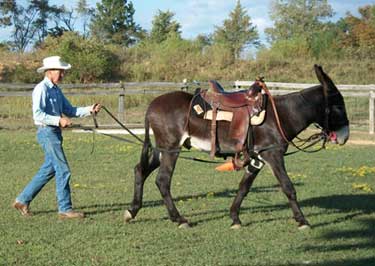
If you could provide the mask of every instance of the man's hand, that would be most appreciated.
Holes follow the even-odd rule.
[[[102,107],[100,103],[97,103],[93,105],[92,108],[91,113],[97,113],[101,110],[101,106]]]
[[[70,119],[65,117],[61,117],[59,121],[59,123],[60,127],[65,128],[71,125],[72,125],[72,123]]]

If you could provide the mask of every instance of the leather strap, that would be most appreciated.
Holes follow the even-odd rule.
[[[211,130],[211,146],[210,157],[212,160],[215,156],[216,150],[216,127],[217,107],[214,103],[212,106],[213,109],[212,110]]]

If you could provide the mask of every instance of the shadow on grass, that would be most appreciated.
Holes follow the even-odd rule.
[[[107,204],[103,204],[85,205],[77,207],[74,209],[84,211],[86,215],[91,216],[106,213],[123,211],[130,208],[131,203],[111,203]],[[174,202],[176,203],[180,201],[187,201],[193,199],[198,199],[205,198],[203,199],[227,198],[234,199],[237,193],[237,189],[227,189],[222,191],[210,193],[203,193],[191,195],[187,195],[174,198]],[[229,217],[229,207],[224,209],[214,209],[209,211],[195,212],[191,214],[186,213],[186,217],[190,218],[195,217],[203,216],[205,217],[194,221],[193,226],[202,223],[227,217]],[[286,200],[285,204],[272,205],[272,204],[264,206],[257,206],[245,208],[241,208],[241,212],[246,213],[255,213],[279,211],[289,207]],[[252,187],[249,196],[253,193],[260,193],[281,192],[280,187],[277,183],[276,185],[264,186]],[[143,201],[143,208],[150,208],[164,206],[163,200]],[[139,220],[133,222],[138,223],[170,219],[164,216],[166,212],[162,212],[160,218],[154,219],[143,218]],[[279,218],[274,218],[258,221],[254,221],[244,226],[256,223],[260,223],[282,219],[286,217],[281,217]],[[55,213],[57,210],[48,210],[35,212],[33,214],[42,214]],[[303,183],[298,183],[294,186],[299,186]],[[253,199],[251,200],[255,201],[257,200]]]
[[[321,266],[326,265],[339,266],[352,266],[375,265],[375,259],[373,251],[375,248],[375,243],[374,239],[375,233],[375,219],[365,215],[371,214],[375,213],[375,195],[352,195],[335,195],[308,199],[301,202],[302,206],[314,206],[335,211],[335,213],[339,213],[343,215],[331,222],[326,222],[315,225],[314,227],[318,227],[335,224],[356,218],[359,218],[353,221],[357,224],[357,229],[341,229],[329,231],[320,236],[322,244],[313,246],[307,244],[304,248],[304,251],[323,253],[327,253],[327,258],[330,252],[349,252],[353,250],[363,250],[370,255],[364,259],[364,257],[345,259],[329,260],[319,263],[309,263],[309,265]]]
[[[74,208],[77,210],[84,210],[86,215],[92,216],[104,213],[124,211],[130,207],[130,203],[111,203],[107,204],[103,204],[85,205]],[[226,189],[226,190],[215,192],[212,194],[208,193],[204,193],[189,195],[182,196],[174,198],[174,202],[176,203],[180,201],[187,201],[192,199],[209,198],[215,199],[216,198],[234,198],[237,192],[237,189]],[[279,191],[279,185],[271,185],[269,186],[261,186],[252,188],[250,193],[264,193],[275,192]],[[229,208],[224,210],[215,210],[207,212],[196,213],[188,216],[190,217],[209,214],[221,213],[220,217],[210,218],[207,220],[217,219],[221,217],[225,217],[229,215]],[[151,208],[155,207],[164,206],[163,200],[160,197],[160,200],[146,201],[143,202],[143,208]],[[34,211],[34,214],[42,214],[55,213],[57,210],[48,210],[44,211]],[[240,209],[243,211],[252,210],[257,208],[249,208],[247,209]],[[146,219],[141,220],[147,222],[151,220]],[[92,211],[86,209],[93,209]],[[160,219],[164,220],[166,217]],[[199,223],[204,221],[202,219]]]
[[[316,266],[370,266],[375,265],[375,258],[373,255],[372,257],[356,259],[354,258],[350,259],[336,260],[327,260],[323,262],[318,263],[310,262],[302,262],[283,264],[270,264],[273,266],[299,266],[303,265]]]
[[[326,209],[334,210],[343,214],[344,215],[338,218],[333,221],[320,223],[321,224],[315,224],[314,227],[319,227],[327,225],[334,223],[338,223],[355,217],[364,214],[375,213],[375,195],[365,195],[367,194],[353,195],[349,194],[347,195],[334,195],[321,197],[311,198],[300,202],[302,207],[318,207]]]
[[[202,193],[198,194],[188,195],[177,197],[173,199],[175,203],[181,201],[185,201],[193,199],[204,198],[234,198],[237,192],[237,189],[228,189],[218,192],[214,192],[211,196],[210,193]],[[96,208],[97,210],[85,213],[92,215],[109,212],[120,211],[130,207],[130,203],[117,203],[113,204],[97,204],[93,205],[81,206],[77,209],[89,209]],[[278,185],[274,185],[270,186],[262,186],[251,189],[251,193],[267,193],[271,192],[278,191]],[[143,201],[143,208],[148,208],[160,206],[163,206],[164,204],[162,199],[158,200],[150,201]],[[43,213],[51,212],[52,211],[47,211]]]

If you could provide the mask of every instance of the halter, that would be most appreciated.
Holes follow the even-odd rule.
[[[329,132],[329,120],[330,110],[328,102],[328,92],[325,85],[324,87],[323,85],[324,106],[324,127],[322,128],[322,132],[324,131],[327,135]]]

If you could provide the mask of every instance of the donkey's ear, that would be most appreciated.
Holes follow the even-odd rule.
[[[321,84],[325,87],[327,91],[332,91],[337,90],[337,88],[331,79],[323,70],[321,66],[315,64],[314,67],[315,72],[318,79]]]
[[[316,64],[315,63],[314,68],[315,72],[318,79],[323,86],[324,78],[323,76],[324,74],[322,67]]]

